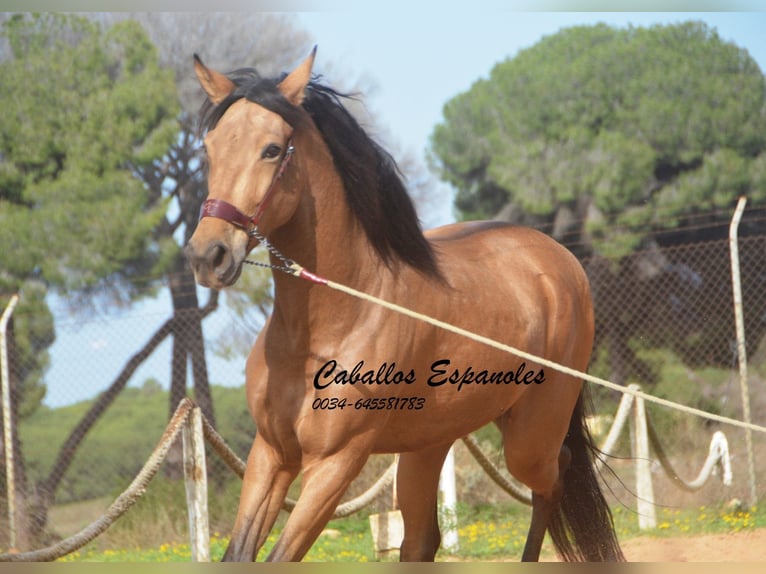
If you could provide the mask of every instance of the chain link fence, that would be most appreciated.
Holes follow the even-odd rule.
[[[240,457],[245,459],[255,430],[244,398],[244,357],[264,319],[262,313],[241,314],[242,305],[231,306],[223,294],[217,307],[177,312],[174,319],[170,298],[163,290],[158,297],[110,314],[68,312],[67,302],[50,298],[56,341],[49,347],[34,338],[52,321],[50,315],[20,308],[14,318],[9,347],[13,397],[19,424],[16,487],[25,493],[17,510],[39,538],[70,535],[108,505],[142,466],[160,436],[174,407],[171,389],[182,384],[186,394],[204,403],[206,388],[195,387],[199,366],[185,354],[182,369],[174,364],[177,341],[201,324],[204,343],[204,370],[217,429]],[[597,323],[597,338],[590,373],[622,384],[639,383],[646,392],[714,413],[741,419],[728,240],[721,239],[699,243],[652,247],[616,262],[592,258],[583,261],[592,283]],[[667,453],[680,475],[693,476],[704,459],[712,432],[721,429],[727,434],[733,458],[734,484],[730,488],[713,483],[694,495],[681,493],[657,473],[656,497],[659,505],[711,504],[746,498],[747,482],[744,431],[651,406],[649,410]],[[739,240],[753,423],[766,424],[766,234],[760,233]],[[166,485],[152,487],[151,500],[140,502],[124,521],[139,523],[161,506],[181,538],[186,535],[184,501],[179,452],[165,467]],[[458,497],[464,504],[491,503],[508,499],[459,444],[457,448]],[[211,458],[211,528],[225,531],[233,518],[239,486],[215,456]],[[633,507],[631,449],[627,438],[610,464],[618,478],[609,487],[618,501]],[[348,494],[349,499],[368,487],[390,464],[392,457],[374,457]],[[596,411],[607,418],[616,410],[620,394],[600,388],[592,389]],[[755,442],[759,498],[764,495],[766,438],[756,433]],[[489,428],[477,433],[480,445],[502,464],[499,436]],[[6,547],[6,470],[0,474],[0,547]],[[85,427],[82,442],[72,445],[66,441]],[[379,509],[391,508],[391,495],[378,501]],[[44,383],[47,392],[40,407],[34,405]],[[93,511],[86,517],[73,511],[91,506]]]
[[[709,412],[743,421],[743,407],[739,379],[729,239],[718,239],[705,242],[651,248],[625,258],[616,266],[600,260],[584,260],[593,287],[598,337],[590,372],[621,384],[639,383],[645,392]],[[750,498],[745,430],[705,420],[655,405],[647,405],[648,415],[657,429],[660,442],[681,476],[691,480],[700,469],[714,431],[723,430],[731,447],[734,482],[730,488],[717,481],[692,494],[680,491],[660,470],[656,456],[652,461],[656,499],[659,505],[680,506],[731,503],[743,506]],[[766,417],[766,235],[754,234],[738,240],[748,364],[748,381],[752,423],[764,425]],[[633,508],[633,468],[628,436],[621,448],[623,458],[610,461],[622,480],[612,485],[617,498]],[[766,490],[763,479],[766,468],[766,435],[753,433],[757,499],[762,499]],[[594,399],[599,413],[614,413],[615,393],[594,388]]]

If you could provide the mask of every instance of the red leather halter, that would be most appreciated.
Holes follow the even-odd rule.
[[[251,217],[244,214],[237,208],[231,204],[223,200],[217,199],[207,199],[202,205],[199,218],[200,220],[205,217],[213,217],[221,219],[245,231],[249,235],[253,235],[262,216],[273,194],[277,183],[282,176],[294,152],[294,147],[290,139],[276,174],[258,207],[256,213]]]

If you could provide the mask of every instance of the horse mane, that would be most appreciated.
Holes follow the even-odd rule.
[[[431,277],[442,278],[433,248],[424,236],[412,201],[406,189],[400,170],[391,155],[369,136],[343,104],[343,99],[352,97],[320,83],[320,77],[314,77],[308,85],[302,107],[315,124],[329,148],[342,181],[349,208],[360,223],[371,245],[387,266],[398,260]],[[237,88],[216,106],[207,99],[200,113],[200,127],[203,131],[213,129],[225,112],[234,102],[244,98],[278,114],[296,130],[306,127],[305,115],[285,98],[278,89],[279,79],[263,79],[254,68],[243,68],[228,75]]]

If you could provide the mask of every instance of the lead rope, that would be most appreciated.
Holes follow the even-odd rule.
[[[760,432],[766,434],[766,427],[711,413],[648,394],[633,387],[625,387],[596,376],[588,374],[478,334],[357,290],[312,273],[285,256],[254,228],[249,234],[262,242],[269,252],[285,265],[276,265],[247,260],[244,261],[251,265],[279,270],[291,275],[322,285],[383,307],[398,313],[424,322],[526,360],[570,376],[584,380],[618,392],[642,398],[647,401],[714,421]]]

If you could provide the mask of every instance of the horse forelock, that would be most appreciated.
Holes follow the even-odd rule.
[[[260,76],[255,68],[242,68],[227,75],[234,84],[236,88],[218,104],[214,104],[207,98],[200,111],[200,120],[199,127],[201,132],[213,130],[226,112],[233,104],[243,98],[279,115],[289,124],[295,128],[300,124],[301,115],[300,110],[291,104],[278,89],[279,80]]]

